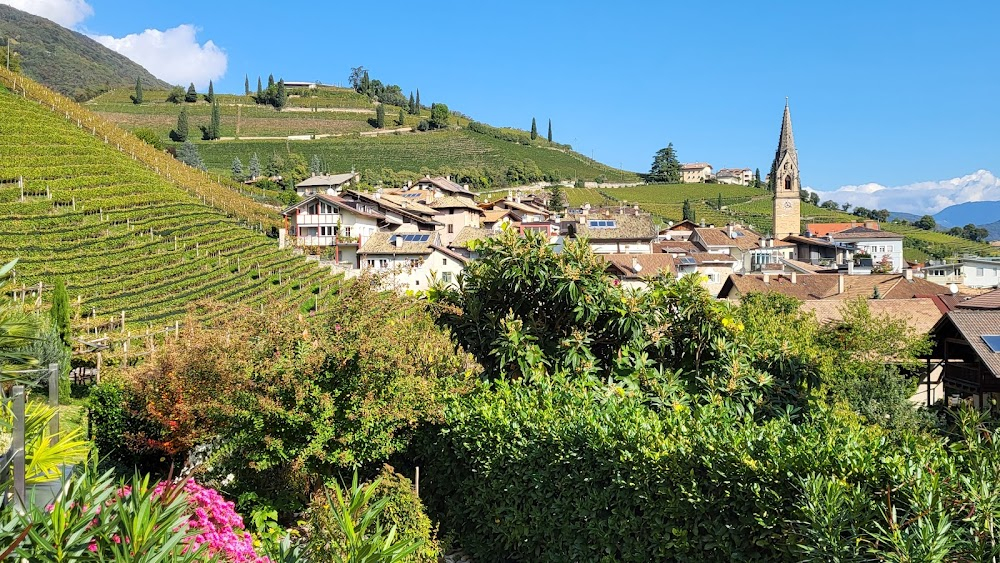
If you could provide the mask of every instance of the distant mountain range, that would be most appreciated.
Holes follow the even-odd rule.
[[[87,99],[111,88],[134,87],[137,77],[141,77],[145,87],[151,89],[169,88],[168,84],[154,76],[141,66],[126,57],[111,50],[85,35],[65,28],[47,19],[29,14],[0,3],[0,40],[5,46],[8,39],[13,38],[12,50],[20,55],[22,71],[25,75],[63,94],[79,100]]]
[[[989,240],[1000,240],[1000,201],[977,201],[958,204],[947,207],[932,216],[935,220],[939,228],[947,230],[952,227],[961,227],[971,223],[979,227],[986,228],[990,233]],[[901,212],[890,212],[890,220],[904,220],[912,222],[918,220],[921,216],[916,214]]]

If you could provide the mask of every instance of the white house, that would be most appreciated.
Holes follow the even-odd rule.
[[[580,215],[568,219],[566,233],[571,238],[586,237],[593,252],[600,254],[652,254],[652,243],[657,239],[658,230],[651,216],[629,209],[628,212],[612,213],[608,212],[604,213]]]
[[[287,232],[291,235],[294,245],[300,247],[332,247],[335,261],[353,266],[357,261],[357,248],[369,237],[379,230],[379,226],[386,217],[376,209],[358,208],[355,203],[336,196],[321,194],[313,194],[300,202],[285,209],[282,214],[285,218]]]
[[[725,168],[719,170],[715,176],[718,183],[723,184],[740,185],[749,186],[753,180],[753,173],[749,168],[735,169],[729,169]]]
[[[970,288],[993,288],[1000,287],[1000,258],[994,257],[966,257],[961,260],[962,273],[964,278],[963,285]]]
[[[368,238],[358,251],[361,270],[383,275],[387,286],[397,289],[420,291],[427,289],[435,278],[447,283],[455,283],[458,275],[464,270],[467,259],[442,245],[439,233],[401,232],[397,233],[379,232]]]
[[[829,233],[830,237],[834,243],[847,243],[854,246],[854,255],[857,259],[859,254],[867,254],[871,256],[872,265],[876,267],[884,260],[891,262],[891,270],[884,273],[901,273],[907,266],[903,258],[903,236],[898,234],[859,226],[837,232]]]
[[[712,166],[706,163],[689,163],[680,165],[681,183],[703,183],[708,179],[712,177]]]

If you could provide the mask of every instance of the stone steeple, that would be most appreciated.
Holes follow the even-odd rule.
[[[789,106],[786,99],[778,145],[771,170],[771,185],[774,191],[773,219],[774,223],[773,235],[779,240],[790,235],[800,233],[800,180],[797,156],[791,122]]]

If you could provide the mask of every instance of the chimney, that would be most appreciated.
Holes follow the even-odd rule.
[[[508,190],[507,198],[506,196],[507,201],[512,201],[513,199],[513,192],[510,190]]]
[[[732,224],[731,223],[726,226],[727,235],[730,239],[734,239],[736,237],[735,236]]]
[[[847,265],[848,275],[854,275],[854,264],[853,259],[849,261],[848,261]]]
[[[394,246],[398,248],[402,246],[403,242],[403,240],[402,236],[397,234],[398,235],[394,235]]]
[[[845,290],[845,284],[844,275],[840,274],[838,277],[838,294],[843,294]]]
[[[406,186],[408,190],[409,189],[412,187],[412,181],[407,181],[407,182]]]
[[[903,270],[905,278],[908,282],[913,280],[913,271],[911,268],[907,268]]]
[[[469,187],[468,184],[463,184],[462,186],[465,191],[469,191]]]
[[[641,265],[636,258],[632,258],[632,268],[634,272],[638,274],[642,269]]]
[[[767,285],[770,283],[770,274],[766,273],[764,273],[763,276],[763,282],[766,286]]]
[[[797,282],[797,273],[793,270],[790,275],[790,280],[792,284],[796,284]]]

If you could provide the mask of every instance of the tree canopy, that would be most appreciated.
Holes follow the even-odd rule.
[[[680,163],[678,159],[672,143],[669,143],[667,147],[661,149],[655,154],[649,175],[649,181],[657,183],[679,183],[681,179],[680,170]]]

